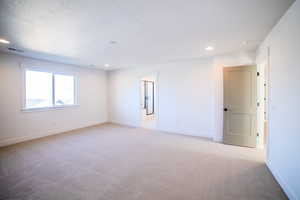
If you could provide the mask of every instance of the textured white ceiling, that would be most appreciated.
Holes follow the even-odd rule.
[[[146,0],[133,0],[127,1],[119,0],[0,0],[0,36],[11,41],[11,46],[24,50],[23,55],[60,62],[86,66],[93,65],[101,68],[106,62],[111,65],[110,69],[129,67],[135,67],[185,59],[192,59],[205,56],[218,55],[244,49],[255,49],[291,4],[295,0]],[[215,51],[207,52],[203,49],[208,45],[214,45]],[[1,44],[0,50],[6,51],[5,45]],[[242,45],[243,41],[248,41],[248,45]],[[110,43],[110,41],[116,41],[115,45]]]

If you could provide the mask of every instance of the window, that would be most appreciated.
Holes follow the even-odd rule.
[[[30,70],[26,69],[25,72],[25,109],[53,108],[74,105],[76,104],[75,83],[75,77],[71,75],[66,75]]]
[[[32,108],[51,107],[52,105],[52,89],[53,91],[52,84],[52,75],[51,73],[32,71],[26,71],[26,108]]]
[[[57,75],[54,75],[55,97],[55,105],[59,106],[68,105],[73,105],[74,103],[74,77],[72,76],[65,75],[61,75],[55,74]]]

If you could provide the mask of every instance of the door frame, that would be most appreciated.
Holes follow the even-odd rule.
[[[143,73],[143,74],[139,76],[139,78],[137,82],[139,88],[138,92],[139,90],[139,122],[138,126],[140,127],[144,127],[142,125],[143,120],[142,115],[142,111],[141,107],[143,106],[143,102],[141,98],[140,99],[142,92],[141,83],[142,79],[148,76],[153,76],[155,77],[154,86],[154,105],[155,111],[154,109],[155,120],[155,122],[156,120],[154,129],[157,129],[159,125],[159,72],[157,71],[150,71],[147,73]]]
[[[155,92],[155,88],[156,86],[155,81],[153,81],[143,80],[144,84],[144,106],[143,106],[146,111],[146,115],[152,115],[154,114],[156,109],[155,104],[155,99],[156,97]],[[153,108],[151,113],[148,113],[147,110],[148,112],[148,107],[146,105],[146,94],[148,91],[147,92],[146,88],[149,89],[146,86],[147,83],[151,83],[152,85],[152,94],[153,98],[152,105]]]
[[[264,136],[266,135],[261,136],[266,140],[262,146],[259,146],[259,148],[264,149],[266,154],[266,159],[268,159],[269,155],[269,143],[270,133],[269,129],[270,125],[269,117],[270,105],[270,99],[271,89],[270,76],[271,66],[270,62],[271,48],[270,46],[263,47],[265,48],[260,49],[262,57],[261,55],[257,60],[257,65],[265,64],[265,68],[260,70],[264,70],[264,77],[266,85],[266,88],[265,88],[267,92],[265,98],[266,96],[266,102],[265,106],[266,112],[266,121],[265,125],[267,128],[265,133],[263,133],[268,135]]]

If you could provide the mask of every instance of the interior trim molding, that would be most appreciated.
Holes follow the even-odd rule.
[[[214,134],[213,133],[208,131],[206,132],[199,132],[202,133],[201,135],[189,132],[181,131],[180,130],[164,129],[156,127],[157,128],[150,129],[148,130],[154,130],[165,133],[169,134],[173,134],[177,135],[186,136],[195,137],[208,140],[211,141],[215,141],[213,137],[211,137],[209,136]],[[115,120],[111,120],[107,123],[111,123],[119,125],[126,126],[132,128],[136,128],[149,129],[137,125],[127,124],[129,123],[123,123]]]
[[[214,137],[212,138],[214,142],[222,143],[223,141],[223,137],[218,135],[214,135]]]
[[[290,200],[298,200],[295,194],[291,188],[289,186],[284,179],[280,174],[275,168],[275,167],[272,166],[271,162],[267,160],[266,163],[267,166],[269,170],[272,174],[283,190],[287,196]]]
[[[41,138],[48,136],[55,135],[71,131],[95,126],[100,125],[107,123],[108,122],[96,122],[98,123],[94,123],[86,125],[82,125],[75,128],[64,128],[52,130],[46,131],[42,133],[33,134],[21,137],[10,138],[0,141],[0,147],[2,147],[19,143],[36,139]]]

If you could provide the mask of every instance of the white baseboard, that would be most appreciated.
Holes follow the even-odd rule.
[[[83,125],[71,128],[64,128],[53,130],[46,131],[42,133],[38,133],[21,137],[10,138],[0,141],[0,147],[2,147],[27,141],[44,137],[52,135],[60,134],[61,133],[70,131],[79,129],[88,127],[103,124],[107,122],[99,122],[97,123],[93,123],[85,125]]]
[[[257,147],[255,148],[262,150],[264,150],[265,149],[265,145],[263,144],[257,144]]]
[[[128,124],[117,121],[115,121],[111,120],[110,123],[116,124],[133,128],[142,128],[146,129],[159,131],[164,132],[171,134],[181,135],[190,136],[196,137],[203,138],[213,141],[213,138],[209,136],[213,134],[210,132],[197,132],[197,134],[194,132],[188,131],[184,131],[169,129],[165,129],[157,127],[155,128],[145,128],[138,125]],[[202,134],[199,134],[200,133]]]
[[[214,136],[213,139],[214,142],[222,143],[223,141],[223,137],[218,136]]]
[[[272,174],[275,178],[276,180],[279,184],[287,196],[288,196],[289,200],[299,200],[296,196],[295,194],[277,170],[272,166],[271,162],[267,161],[266,164]]]
[[[111,120],[107,122],[110,123],[122,126],[126,126],[132,128],[141,128],[139,126],[130,124],[128,123],[124,123],[117,121],[116,121]]]

